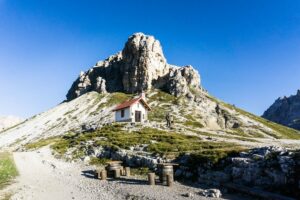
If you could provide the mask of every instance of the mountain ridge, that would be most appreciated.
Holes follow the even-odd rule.
[[[149,115],[149,122],[131,127],[133,129],[149,128],[170,131],[180,134],[197,136],[204,141],[229,143],[252,147],[278,144],[293,147],[300,146],[298,141],[285,139],[300,139],[300,135],[298,131],[276,124],[235,107],[212,96],[202,87],[199,73],[191,66],[180,67],[168,64],[162,53],[162,49],[158,40],[153,37],[138,33],[130,37],[126,43],[123,51],[103,61],[99,61],[95,66],[80,75],[73,83],[67,95],[66,101],[51,109],[25,120],[22,124],[0,133],[0,147],[10,147],[19,148],[29,143],[43,139],[64,135],[70,132],[80,133],[88,129],[97,129],[115,122],[113,109],[116,105],[133,97],[144,90],[148,102],[152,109]],[[165,118],[166,113],[170,113],[174,119],[174,124],[171,130],[166,127]]]
[[[274,122],[290,127],[296,129],[300,130],[300,90],[297,90],[297,93],[288,97],[284,96],[279,98],[266,110],[262,116],[262,117]]]
[[[153,88],[161,89],[173,95],[178,96],[185,95],[192,96],[191,90],[199,90],[201,89],[199,72],[189,65],[181,67],[168,64],[159,41],[152,36],[146,35],[142,33],[136,33],[129,37],[122,51],[109,57],[103,61],[99,61],[91,68],[85,72],[81,72],[79,77],[75,80],[66,96],[67,100],[71,100],[87,92],[96,91],[100,93],[113,92],[136,93],[149,90]]]

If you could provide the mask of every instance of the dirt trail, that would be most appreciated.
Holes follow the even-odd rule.
[[[22,152],[14,153],[14,158],[20,175],[17,179],[17,182],[19,190],[12,198],[12,200],[26,199],[35,200],[49,200],[88,199],[101,199],[105,200],[122,199],[104,188],[107,184],[101,185],[99,181],[95,181],[95,179],[87,178],[82,175],[80,167],[75,164],[64,162],[53,158],[49,149],[42,149],[41,151],[35,152]]]
[[[14,153],[14,158],[20,174],[13,186],[12,184],[14,195],[10,198],[13,200],[54,200],[71,200],[75,199],[86,200],[115,200],[124,199],[129,200],[133,199],[140,200],[185,200],[188,198],[183,196],[183,194],[192,193],[193,197],[187,199],[211,199],[203,197],[198,194],[201,189],[199,188],[185,186],[176,182],[172,188],[161,186],[148,186],[145,181],[132,177],[128,179],[101,181],[87,176],[84,176],[82,172],[91,170],[91,166],[86,166],[82,164],[65,162],[54,158],[48,148],[44,148],[39,151],[33,152],[18,152]],[[226,196],[226,199],[245,199],[240,196]]]

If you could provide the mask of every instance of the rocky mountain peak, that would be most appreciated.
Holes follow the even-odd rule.
[[[288,97],[284,96],[283,98],[278,98],[264,113],[262,117],[274,122],[300,130],[300,90],[297,90],[297,91],[296,95],[292,95]]]
[[[152,88],[158,88],[176,96],[185,95],[191,96],[190,88],[197,89],[201,89],[200,84],[200,74],[191,66],[178,67],[168,64],[164,56],[162,48],[159,41],[152,36],[146,35],[142,33],[136,33],[129,37],[122,51],[114,55],[107,58],[106,60],[97,62],[96,65],[86,72],[81,73],[77,80],[74,82],[67,95],[67,100],[71,100],[76,98],[81,95],[91,91],[96,91],[100,93],[113,92],[138,93],[142,91],[146,91]]]
[[[129,93],[133,93],[138,92],[142,90],[146,90],[151,89],[153,80],[157,80],[158,78],[166,75],[169,71],[169,66],[166,61],[159,41],[152,36],[148,36],[141,33],[136,33],[129,37],[122,52],[124,64],[122,67],[123,79],[122,78],[123,83],[124,91]]]

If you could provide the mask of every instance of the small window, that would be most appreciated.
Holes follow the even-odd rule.
[[[123,118],[125,114],[125,111],[123,110],[121,110],[121,118]]]
[[[144,113],[143,115],[143,119],[146,119],[144,117]]]

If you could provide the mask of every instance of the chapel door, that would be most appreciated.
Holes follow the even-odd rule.
[[[141,111],[135,111],[135,122],[141,122]]]

